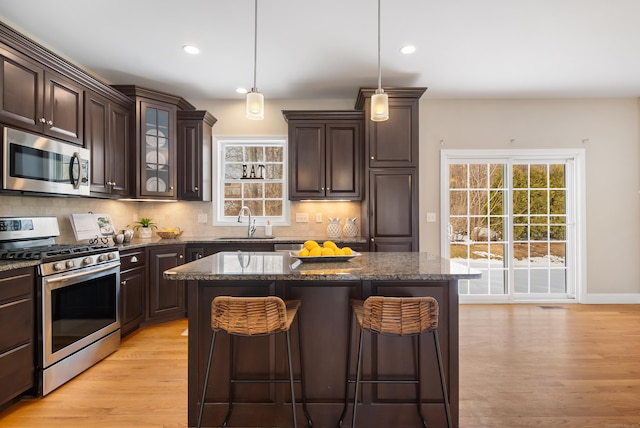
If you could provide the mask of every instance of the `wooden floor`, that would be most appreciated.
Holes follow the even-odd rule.
[[[551,305],[546,309],[538,305],[462,305],[460,312],[461,428],[491,427],[502,428],[535,427],[588,428],[640,428],[640,305]],[[109,428],[186,427],[186,337],[180,335],[186,327],[186,320],[143,329],[126,338],[116,353],[42,399],[24,400],[0,414],[0,427],[32,428],[67,427]]]

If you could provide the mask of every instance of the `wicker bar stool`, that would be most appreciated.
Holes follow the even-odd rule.
[[[300,327],[299,320],[296,316],[300,307],[300,300],[283,301],[281,298],[273,296],[261,297],[241,297],[217,296],[211,302],[211,320],[212,336],[199,411],[197,427],[200,428],[210,371],[216,335],[220,331],[224,331],[230,335],[230,362],[229,409],[221,427],[226,428],[233,409],[233,384],[238,383],[279,383],[288,382],[290,386],[293,426],[297,428],[296,409],[296,403],[294,389],[294,383],[301,383],[303,410],[307,420],[308,427],[312,427],[312,422],[306,405],[306,401],[300,328],[298,328],[298,337],[301,374],[300,379],[294,379],[291,352],[290,329],[294,319],[298,319],[298,327]],[[288,379],[234,379],[233,336],[262,336],[285,332],[287,345],[288,369],[289,375]]]
[[[359,387],[361,383],[417,384],[417,411],[424,427],[428,426],[421,409],[421,376],[420,339],[423,332],[429,332],[433,335],[440,378],[440,382],[448,427],[452,427],[451,415],[437,330],[439,306],[436,300],[431,297],[394,297],[372,296],[363,301],[359,300],[352,300],[352,319],[354,315],[360,330],[358,342],[358,349],[356,373],[356,380],[349,378],[349,370],[351,358],[352,338],[350,333],[347,361],[347,381],[345,387],[345,398],[343,410],[338,425],[342,427],[348,404],[349,383],[355,383],[351,428],[356,428],[356,415]],[[365,331],[370,333],[399,336],[413,336],[417,341],[417,370],[416,377],[412,380],[388,379],[382,380],[372,379],[362,380],[362,363],[363,335]]]

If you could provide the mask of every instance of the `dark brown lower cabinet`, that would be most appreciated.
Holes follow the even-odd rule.
[[[35,276],[33,268],[24,268],[0,273],[0,409],[31,388],[35,385],[35,353],[34,334],[35,330],[34,321],[34,280]]]
[[[139,328],[144,320],[146,307],[145,300],[146,278],[146,250],[143,248],[125,251],[120,254],[121,264],[121,269],[120,280],[121,284],[120,291],[120,305],[121,335],[124,336]]]
[[[458,366],[458,312],[457,281],[301,281],[219,280],[215,281],[189,281],[189,335],[189,384],[188,425],[195,427],[211,338],[211,300],[218,295],[253,296],[277,295],[285,299],[299,299],[302,303],[299,314],[299,321],[292,324],[291,336],[295,376],[301,371],[297,361],[299,327],[301,332],[307,403],[314,427],[336,427],[343,408],[346,374],[355,379],[355,344],[351,349],[351,364],[346,365],[350,336],[356,332],[351,320],[350,299],[364,299],[371,295],[402,296],[432,296],[440,302],[439,327],[440,343],[454,426],[458,426],[459,379]],[[358,426],[372,428],[406,428],[422,426],[416,411],[416,385],[375,385],[363,383],[359,397]],[[288,384],[235,385],[234,397],[236,402],[230,423],[234,426],[266,427],[291,426],[291,417]],[[397,337],[365,334],[363,345],[363,377],[413,377],[415,372],[416,343],[413,336]],[[236,375],[259,376],[266,378],[287,378],[286,340],[283,334],[270,336],[234,338],[234,356]],[[224,419],[228,408],[230,335],[222,333],[217,336],[205,404],[203,426],[218,426]],[[423,374],[421,389],[422,411],[431,428],[445,428],[446,420],[440,387],[433,338],[426,333],[420,342]],[[300,405],[297,413],[300,426],[306,426]],[[349,404],[344,426],[349,427],[352,408]],[[301,387],[295,384],[296,403],[301,401]],[[353,401],[354,385],[349,386],[349,398]]]
[[[395,251],[405,252],[418,251],[418,205],[417,174],[415,168],[381,168],[370,170],[369,195],[369,234],[370,238],[369,251],[375,252],[386,251],[384,252]]]
[[[181,318],[186,316],[185,293],[184,281],[176,281],[166,280],[163,276],[164,271],[179,265],[182,265],[185,261],[185,245],[159,245],[149,248],[148,253],[148,270],[149,274],[148,281],[148,307],[147,320],[153,323],[166,321]]]

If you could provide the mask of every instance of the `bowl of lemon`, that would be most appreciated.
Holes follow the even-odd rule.
[[[304,262],[336,262],[347,261],[353,258],[362,255],[354,251],[349,247],[338,247],[334,242],[329,240],[325,241],[321,244],[313,240],[309,240],[304,243],[303,248],[299,251],[292,251],[290,255]]]
[[[156,233],[160,238],[165,239],[175,239],[181,235],[183,231],[178,227],[169,227],[162,230],[156,231]]]

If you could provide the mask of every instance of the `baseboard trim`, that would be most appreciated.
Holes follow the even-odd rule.
[[[640,304],[640,294],[618,293],[588,293],[584,298],[584,300],[580,303],[591,304]]]

